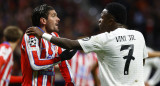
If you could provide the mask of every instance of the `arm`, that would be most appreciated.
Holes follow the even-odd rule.
[[[50,42],[59,46],[66,49],[71,49],[69,50],[73,49],[82,50],[82,48],[77,40],[72,40],[65,38],[59,38],[52,36],[52,39],[51,37]]]
[[[65,86],[74,86],[74,82],[73,79],[74,81],[73,77],[70,66],[67,60],[66,61],[62,61],[59,65],[58,63],[60,70],[60,71],[65,81]]]
[[[26,35],[34,35],[39,38],[43,38],[51,42],[52,43],[57,45],[63,48],[68,49],[75,49],[82,50],[82,49],[78,41],[76,40],[72,40],[64,38],[58,38],[46,33],[43,33],[39,28],[35,27],[29,27],[31,28],[27,29],[26,33],[28,34]]]
[[[73,77],[72,72],[71,74],[71,69],[69,64],[68,61],[62,61],[59,65],[58,63],[60,71],[65,81],[65,86],[74,86]],[[59,56],[63,55],[62,52],[62,50],[59,46],[58,48],[58,54],[62,54]],[[73,56],[76,52],[73,54],[68,56],[72,57],[73,57]],[[63,56],[67,56],[69,55],[65,55]],[[64,50],[63,52],[65,52]]]
[[[156,57],[160,57],[160,52],[159,51],[156,51],[152,52],[148,52],[148,57],[151,58]]]

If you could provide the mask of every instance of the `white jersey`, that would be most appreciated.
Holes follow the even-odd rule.
[[[92,51],[95,52],[97,54],[99,66],[100,79],[101,83],[102,86],[144,86],[143,71],[143,59],[149,56],[146,50],[146,47],[143,35],[139,32],[134,30],[128,30],[124,28],[117,28],[116,30],[112,31],[109,33],[107,32],[99,34],[87,39],[82,39],[78,40],[85,53],[92,52]]]
[[[144,80],[146,83],[147,81],[150,86],[154,86],[159,83],[160,79],[160,58],[158,57],[156,58],[147,58],[145,62],[144,69]],[[149,78],[151,74],[152,70],[152,68],[155,68],[156,70],[154,74],[151,78]],[[147,46],[147,51],[150,52],[154,52],[154,50],[148,47]]]

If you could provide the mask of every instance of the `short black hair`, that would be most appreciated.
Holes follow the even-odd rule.
[[[32,25],[35,26],[39,26],[40,24],[40,18],[42,17],[46,19],[48,19],[48,15],[50,10],[54,10],[55,9],[51,6],[46,5],[48,4],[45,4],[38,6],[35,8],[34,9],[32,13]]]
[[[107,4],[105,8],[107,11],[108,9],[108,13],[112,15],[115,19],[116,22],[122,24],[126,24],[127,16],[126,8],[121,4],[119,3],[113,2],[108,4]]]

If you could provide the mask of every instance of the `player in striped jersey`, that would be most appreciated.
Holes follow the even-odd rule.
[[[72,74],[70,70],[70,67],[67,60],[65,62],[63,58],[58,57],[62,52],[62,48],[59,47],[53,44],[42,38],[39,39],[34,36],[33,35],[29,36],[26,34],[24,34],[21,45],[21,66],[23,78],[23,81],[22,86],[53,86],[54,84],[55,76],[54,65],[58,64],[62,75],[64,78],[66,84],[64,85],[69,86],[73,86],[74,84],[72,77]],[[57,16],[57,14],[53,7],[52,7],[45,4],[37,7],[33,10],[32,19],[32,24],[35,26],[39,26],[39,28],[47,33],[51,34],[52,36],[59,37],[57,33],[56,33],[58,30],[58,23],[60,20]],[[59,64],[57,63],[62,62]]]
[[[73,73],[75,84],[77,86],[94,86],[94,82],[91,72],[92,66],[97,63],[97,56],[96,54],[92,52],[87,54],[82,51],[77,51],[77,52],[70,61],[71,67]]]
[[[148,56],[148,54],[146,48],[145,41],[143,35],[139,31],[133,30],[128,30],[125,26],[127,14],[126,9],[123,5],[113,2],[115,3],[109,3],[104,9],[101,14],[101,18],[99,20],[99,26],[101,33],[87,38],[86,39],[72,40],[64,38],[59,38],[52,36],[49,34],[45,33],[40,30],[35,30],[38,28],[30,28],[27,30],[27,34],[30,35],[35,35],[40,38],[44,38],[52,43],[67,49],[76,49],[83,50],[85,53],[94,52],[97,54],[98,60],[100,79],[101,85],[104,86],[144,86],[144,82],[143,75],[144,75],[143,70],[143,65],[144,61]]]
[[[4,41],[5,40],[1,45],[0,43],[0,86],[7,86],[9,85],[10,77],[12,77],[11,79],[15,81],[16,80],[18,80],[18,77],[14,77],[14,79],[11,75],[11,74],[13,63],[13,52],[16,47],[18,44],[23,33],[20,29],[21,28],[19,28],[15,26],[9,26],[5,28],[3,33],[4,37]],[[19,77],[19,81],[21,82],[22,81],[21,79],[23,78]]]

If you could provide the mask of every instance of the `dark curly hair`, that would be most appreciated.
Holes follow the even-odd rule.
[[[45,4],[38,6],[35,8],[34,9],[32,13],[32,25],[35,26],[39,26],[40,24],[40,18],[42,17],[46,19],[48,19],[48,15],[50,10],[54,10],[55,9],[51,6],[46,5],[48,4]]]
[[[125,24],[127,19],[127,15],[126,8],[121,4],[114,2],[107,4],[105,8],[107,11],[108,9],[108,13],[112,15],[117,23],[124,24]]]

